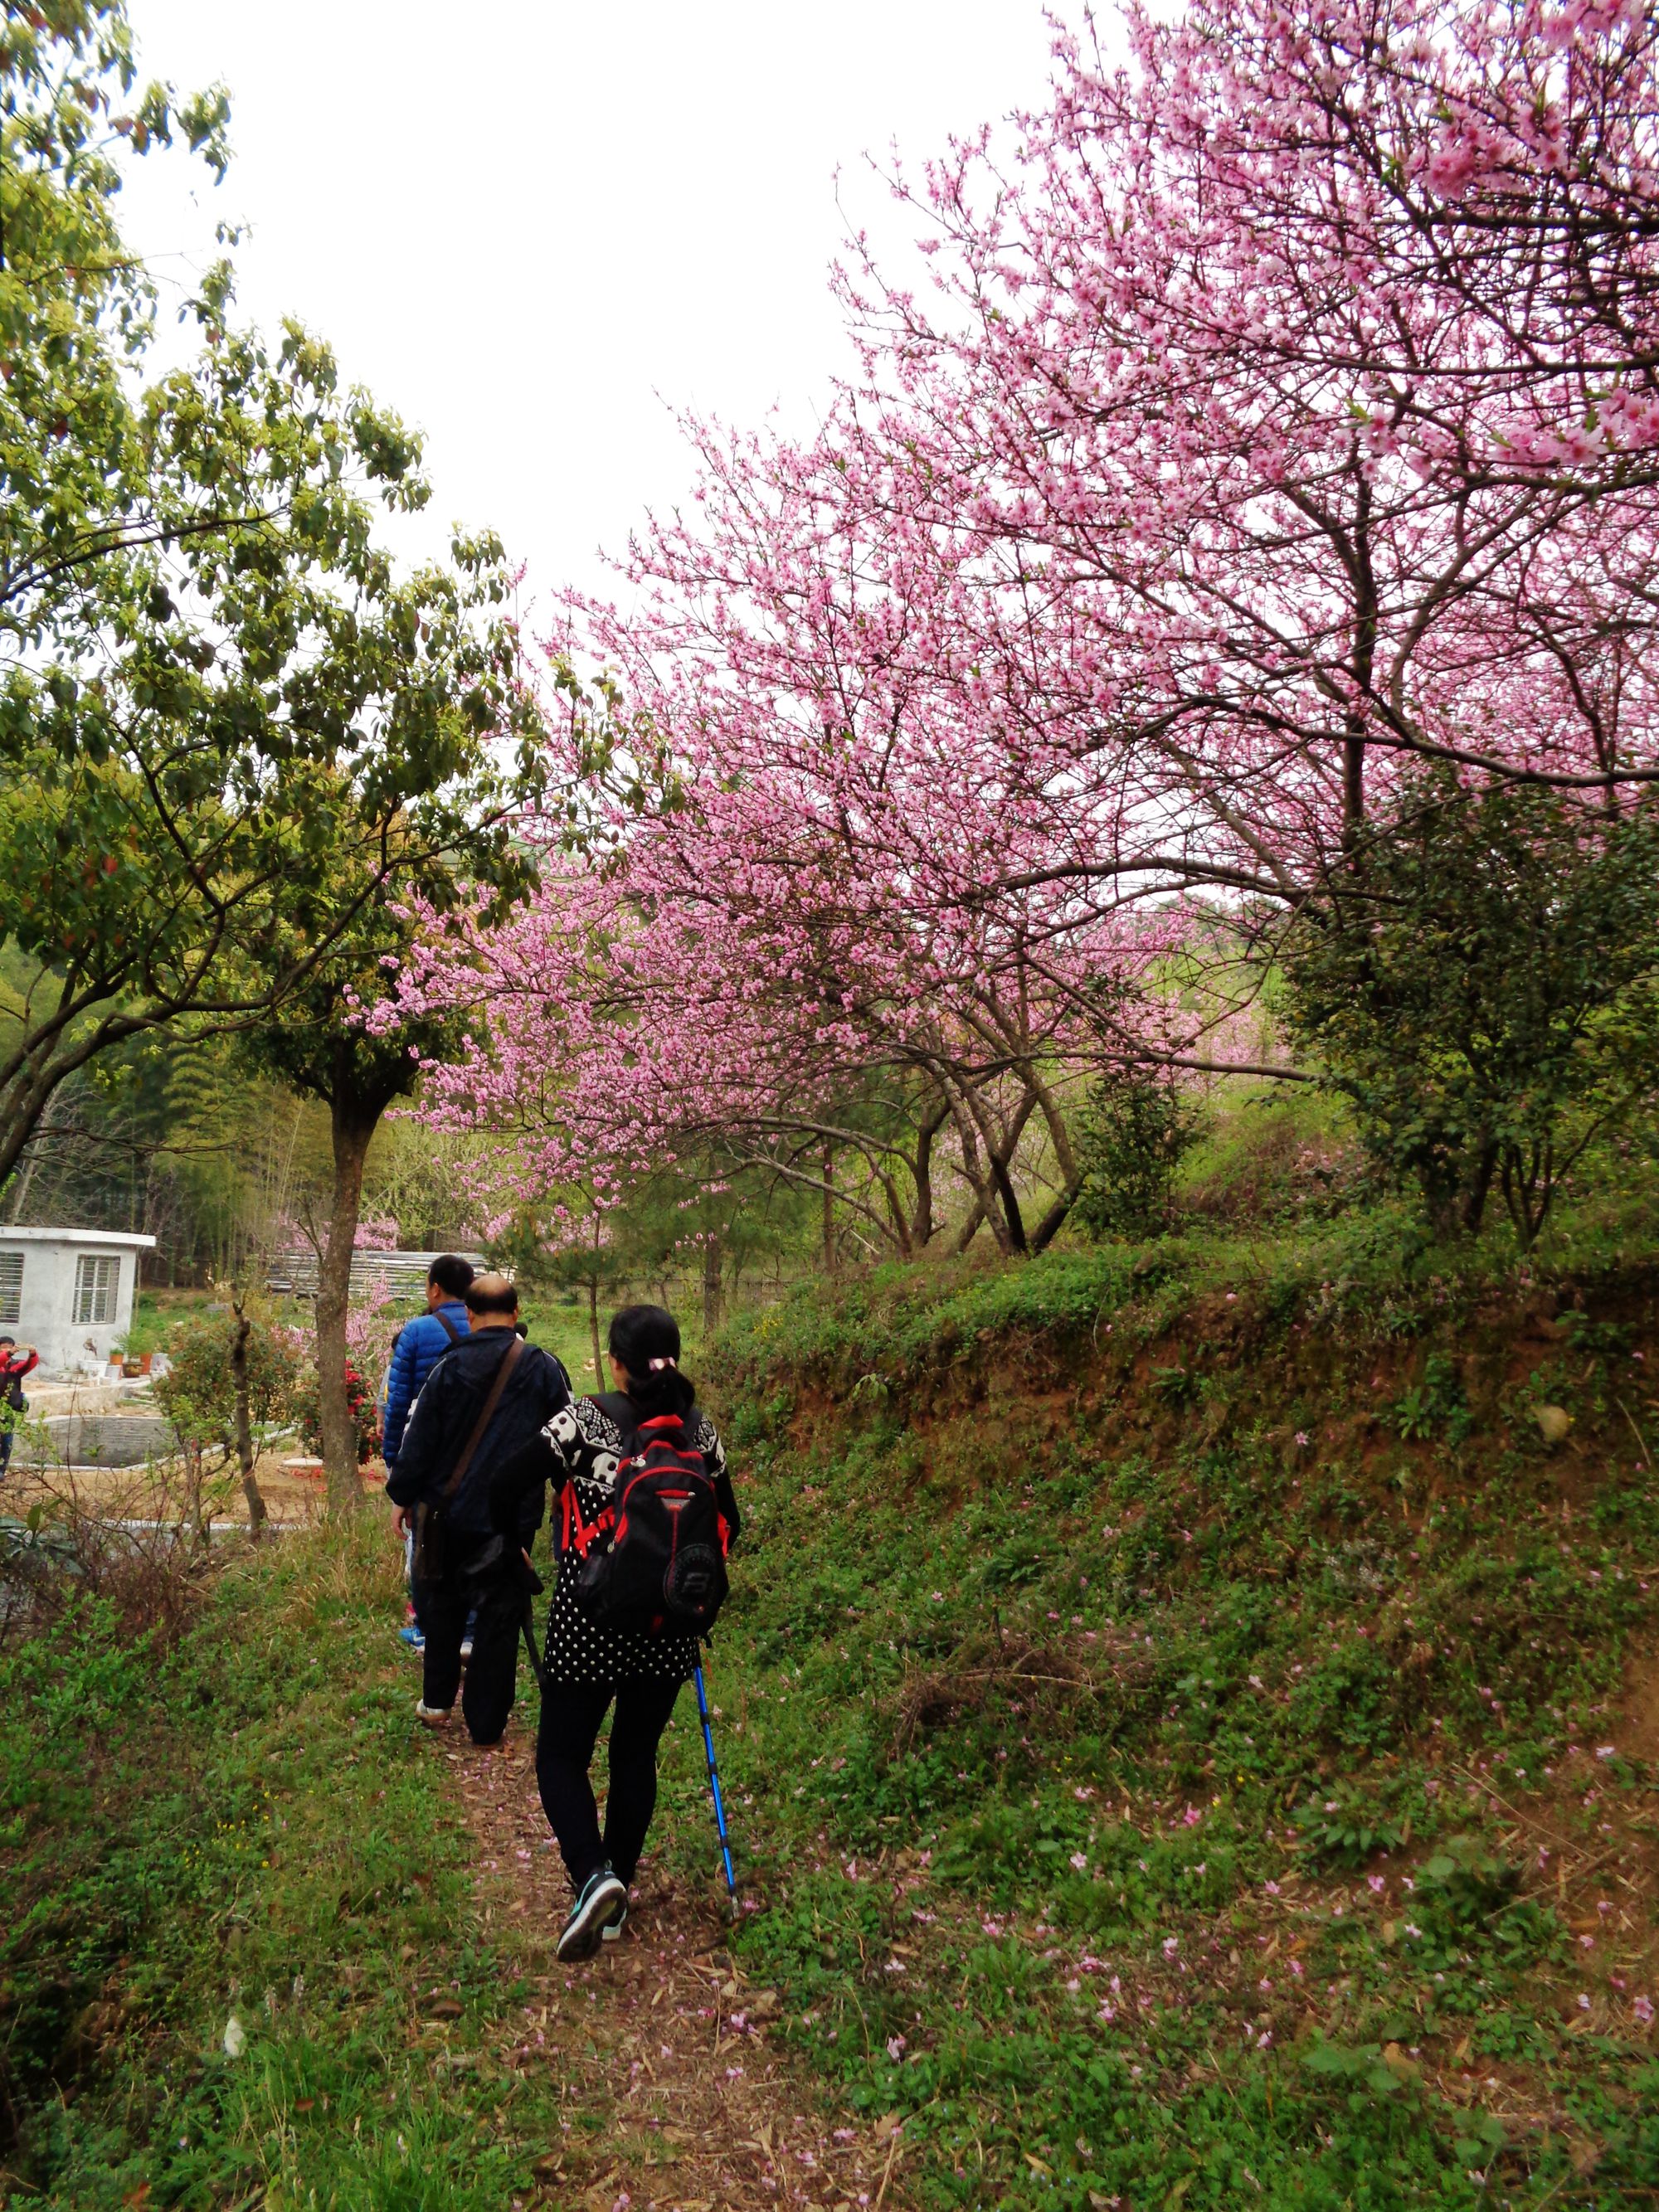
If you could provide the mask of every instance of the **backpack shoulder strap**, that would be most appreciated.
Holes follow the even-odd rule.
[[[461,1333],[450,1318],[441,1309],[435,1309],[433,1313],[453,1345],[461,1340]]]
[[[508,1349],[500,1364],[477,1421],[440,1495],[446,1500],[453,1498],[459,1488],[501,1401],[507,1382],[524,1351],[524,1341],[514,1334]]]
[[[587,1401],[594,1405],[617,1425],[623,1433],[625,1455],[632,1455],[639,1450],[642,1428],[639,1413],[631,1399],[625,1393],[609,1392],[591,1395]],[[691,1440],[691,1426],[689,1419],[682,1415],[681,1422],[691,1449],[698,1449]]]

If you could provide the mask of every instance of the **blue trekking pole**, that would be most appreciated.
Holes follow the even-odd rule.
[[[695,1668],[695,1679],[710,1784],[732,1919],[736,1917],[737,1905],[735,1879],[714,1747],[708,1705],[702,1668],[699,1660]]]

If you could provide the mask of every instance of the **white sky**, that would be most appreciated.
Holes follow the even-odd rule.
[[[186,156],[151,156],[124,197],[126,234],[169,285],[210,259],[216,220],[248,221],[252,234],[240,252],[242,308],[266,326],[293,312],[334,343],[344,371],[427,432],[434,526],[492,525],[530,568],[529,588],[605,583],[596,549],[620,546],[646,506],[672,506],[689,482],[690,462],[670,410],[684,404],[749,424],[779,404],[785,422],[804,427],[848,356],[825,274],[843,235],[842,205],[901,264],[915,227],[862,161],[896,141],[913,169],[949,137],[1042,98],[1050,39],[1039,0],[683,0],[594,6],[592,0],[501,0],[464,9],[431,0],[131,0],[143,76],[229,87],[236,159],[222,188]]]

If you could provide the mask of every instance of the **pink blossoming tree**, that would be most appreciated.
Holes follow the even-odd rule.
[[[1446,765],[1472,789],[1519,777],[1613,817],[1659,778],[1650,611],[1659,590],[1659,223],[1655,33],[1638,8],[1199,0],[1173,25],[1131,11],[1128,68],[1062,37],[1052,98],[1005,158],[987,133],[908,181],[933,283],[903,290],[861,258],[842,283],[861,366],[820,434],[801,444],[693,428],[703,465],[694,507],[643,532],[625,561],[627,609],[574,602],[561,646],[603,665],[641,743],[640,771],[609,813],[604,862],[548,870],[538,904],[488,941],[432,932],[402,981],[406,1003],[476,1010],[475,1052],[464,1069],[428,1072],[428,1112],[515,1133],[512,1178],[545,1188],[583,1177],[617,1194],[665,1158],[757,1165],[826,1199],[891,1250],[925,1249],[939,1232],[942,1173],[963,1241],[986,1223],[1005,1251],[1042,1244],[1079,1189],[1072,1109],[1091,1069],[1132,1063],[1294,1074],[1255,1000],[1285,934],[1326,916],[1366,831],[1425,763]],[[582,752],[584,707],[570,696],[566,740]]]

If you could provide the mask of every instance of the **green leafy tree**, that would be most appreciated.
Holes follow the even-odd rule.
[[[227,166],[228,100],[221,89],[180,100],[171,87],[155,82],[140,92],[125,8],[109,0],[56,0],[44,7],[4,0],[0,35],[0,652],[55,640],[64,617],[95,621],[106,568],[131,550],[159,544],[172,528],[212,516],[175,512],[179,483],[148,473],[143,422],[130,371],[152,339],[156,298],[145,271],[122,240],[114,214],[126,159],[173,144],[177,132],[222,179]]]
[[[254,1472],[260,1436],[281,1431],[295,1420],[302,1387],[301,1360],[293,1334],[263,1315],[250,1311],[246,1299],[238,1292],[228,1314],[189,1321],[174,1330],[169,1342],[171,1365],[154,1383],[154,1395],[199,1477],[207,1454],[213,1454],[216,1471],[235,1459],[248,1504],[251,1531],[257,1536],[268,1517]]]
[[[169,1368],[153,1385],[155,1400],[185,1441],[212,1444],[228,1455],[234,1450],[237,1413],[233,1357],[240,1323],[234,1311],[192,1318],[178,1325],[169,1336]],[[301,1382],[301,1356],[292,1334],[263,1313],[249,1316],[246,1363],[250,1418],[258,1429],[280,1430],[293,1419],[296,1395]]]
[[[1659,813],[1646,806],[1622,812],[1575,805],[1541,787],[1510,784],[1465,792],[1448,772],[1414,778],[1390,812],[1365,832],[1322,906],[1309,913],[1285,952],[1285,1019],[1291,1035],[1323,1065],[1327,1083],[1349,1101],[1371,1157],[1393,1179],[1415,1184],[1438,1231],[1477,1231],[1496,1182],[1522,1247],[1530,1247],[1545,1222],[1559,1180],[1596,1134],[1652,1090],[1652,1046],[1659,1030]]]
[[[318,1376],[318,1425],[331,1504],[340,1510],[358,1502],[362,1424],[353,1409],[347,1338],[351,1270],[369,1147],[388,1108],[416,1089],[423,1060],[457,1058],[466,1049],[463,1022],[450,1013],[422,1013],[395,1000],[388,980],[404,963],[416,937],[463,904],[498,919],[536,880],[532,857],[486,819],[460,853],[439,860],[416,841],[405,851],[393,837],[388,848],[407,905],[353,894],[368,887],[362,873],[354,885],[343,858],[335,893],[355,906],[355,924],[304,981],[287,990],[282,1018],[250,1035],[247,1049],[253,1060],[301,1093],[321,1100],[329,1110],[332,1175],[320,1248],[315,1316]],[[457,696],[447,711],[465,721],[466,699]]]
[[[176,106],[163,88],[116,112],[135,79],[122,9],[70,3],[50,10],[8,10],[0,71],[4,101],[7,260],[0,302],[5,374],[0,383],[0,933],[37,959],[34,981],[0,1030],[0,1182],[9,1175],[60,1086],[100,1054],[163,1025],[194,1035],[260,1026],[352,939],[365,912],[420,873],[507,849],[507,816],[538,784],[538,714],[520,681],[510,573],[493,538],[457,538],[451,563],[401,578],[373,533],[377,509],[422,504],[417,440],[361,391],[342,391],[330,350],[291,324],[275,346],[232,324],[229,267],[216,268],[191,307],[202,342],[196,361],[143,391],[136,374],[153,332],[153,300],[111,214],[123,143],[142,149],[179,127],[222,167],[222,98]]]

